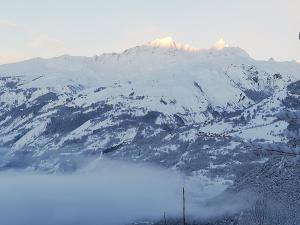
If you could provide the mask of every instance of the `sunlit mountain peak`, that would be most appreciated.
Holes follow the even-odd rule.
[[[184,51],[190,51],[190,52],[194,51],[198,51],[200,49],[196,48],[195,48],[187,44],[182,44],[177,42],[171,37],[163,37],[165,38],[157,39],[156,39],[148,43],[148,45],[153,47],[160,48],[167,48],[176,49]]]
[[[213,46],[214,49],[220,50],[226,47],[229,47],[228,43],[227,45],[223,38],[220,38]]]

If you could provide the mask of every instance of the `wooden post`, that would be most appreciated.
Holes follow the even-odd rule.
[[[185,203],[185,190],[183,186],[182,194],[182,198],[183,202],[182,201],[183,205],[183,225],[186,225],[186,217],[185,212],[186,214],[185,210],[186,212]]]

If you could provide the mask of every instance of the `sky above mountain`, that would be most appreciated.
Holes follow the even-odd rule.
[[[267,59],[272,57],[278,60],[300,60],[300,42],[298,38],[300,19],[299,9],[300,1],[296,0],[254,0],[250,1],[228,0],[224,1],[212,0],[168,0],[164,1],[116,0],[107,1],[97,0],[82,1],[78,0],[54,0],[50,1],[28,0],[24,1],[12,0],[0,0],[0,64],[17,61],[34,57],[50,57],[65,54],[90,56],[107,52],[119,52],[130,47],[143,44],[155,39],[170,36],[180,43],[188,43],[189,46],[181,44],[181,48],[191,48],[196,49],[223,46],[224,42],[222,38],[231,46],[239,46],[246,50],[251,56],[257,59]],[[218,43],[214,44],[219,39]]]

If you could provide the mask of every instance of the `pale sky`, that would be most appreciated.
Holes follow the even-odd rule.
[[[210,48],[218,39],[223,38],[230,46],[238,46],[244,49],[253,57],[257,59],[267,59],[272,57],[276,60],[300,60],[300,41],[297,36],[300,31],[300,0],[105,0],[0,0],[0,64],[17,61],[34,57],[50,57],[64,54],[92,56],[107,52],[120,52],[128,48],[148,42],[154,39],[169,36],[181,43],[185,43],[197,48]]]

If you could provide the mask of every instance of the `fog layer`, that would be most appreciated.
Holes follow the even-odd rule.
[[[181,210],[181,195],[182,187],[185,186],[187,193],[187,211],[190,216],[201,218],[221,215],[234,212],[249,202],[244,195],[238,195],[230,196],[222,194],[220,198],[212,198],[223,192],[226,187],[222,182],[212,182],[203,178],[188,178],[177,172],[146,165],[134,164],[117,161],[103,160],[96,160],[83,170],[73,174],[61,174],[49,175],[25,172],[0,172],[0,224],[19,225],[36,225],[40,224],[47,225],[86,225],[95,224],[112,225],[125,224],[137,219],[159,219],[165,210],[168,217],[180,216]]]

